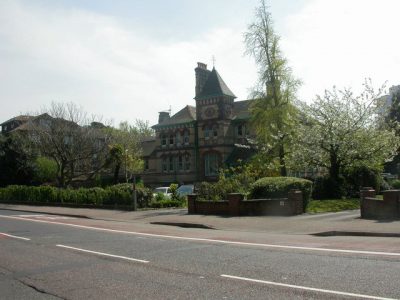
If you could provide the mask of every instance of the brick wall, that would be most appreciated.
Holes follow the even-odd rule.
[[[193,214],[228,215],[234,216],[245,215],[294,215],[303,213],[303,203],[301,191],[293,190],[288,193],[288,198],[264,199],[255,199],[245,200],[242,194],[229,194],[227,200],[215,201],[200,201],[196,199],[198,195],[188,195],[188,213]]]
[[[395,219],[400,218],[400,190],[391,190],[382,192],[383,196],[383,200],[376,198],[375,190],[371,188],[365,188],[360,191],[361,205],[361,218],[368,219]]]

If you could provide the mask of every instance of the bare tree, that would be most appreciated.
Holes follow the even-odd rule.
[[[27,130],[29,139],[42,156],[50,157],[57,163],[58,171],[58,185],[63,186],[68,184],[74,179],[80,176],[85,178],[89,178],[104,168],[105,163],[108,152],[109,133],[103,129],[99,118],[91,117],[81,108],[72,103],[52,103],[50,107],[46,112],[31,119],[27,124]]]

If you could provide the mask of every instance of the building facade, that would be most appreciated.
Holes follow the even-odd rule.
[[[158,124],[152,127],[155,131],[155,137],[142,142],[143,156],[145,163],[145,169],[142,175],[145,184],[152,185],[168,185],[173,182],[186,184],[204,181],[215,181],[218,177],[219,170],[222,166],[235,164],[239,159],[244,160],[252,155],[254,151],[250,143],[252,135],[248,124],[250,115],[248,110],[252,100],[235,101],[236,97],[223,80],[215,68],[208,70],[206,64],[198,63],[195,72],[196,83],[195,88],[195,106],[188,105],[172,116],[167,112],[159,112]]]

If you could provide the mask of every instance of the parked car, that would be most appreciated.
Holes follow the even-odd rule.
[[[154,189],[153,193],[153,197],[156,197],[158,193],[159,194],[163,194],[165,197],[170,198],[171,198],[171,191],[169,187],[158,187]]]
[[[193,194],[194,189],[194,185],[181,185],[177,190],[178,195],[181,196],[186,196],[190,194]]]

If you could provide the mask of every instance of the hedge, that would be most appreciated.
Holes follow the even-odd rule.
[[[63,189],[47,186],[40,186],[38,187],[32,186],[12,185],[4,188],[0,188],[0,202],[4,202],[11,203],[15,202],[22,203],[34,203],[41,204],[52,203],[57,204],[80,205],[105,206],[128,206],[132,205],[132,188],[130,184],[120,184],[104,188],[97,187],[93,188]],[[138,207],[147,207],[152,197],[152,193],[150,189],[144,188],[138,188],[137,193]]]
[[[291,177],[265,177],[258,180],[251,185],[249,199],[261,199],[274,198],[287,197],[288,192],[293,189],[301,190],[303,198],[303,211],[305,211],[309,202],[311,197],[312,187],[312,182],[308,180],[299,178]]]

